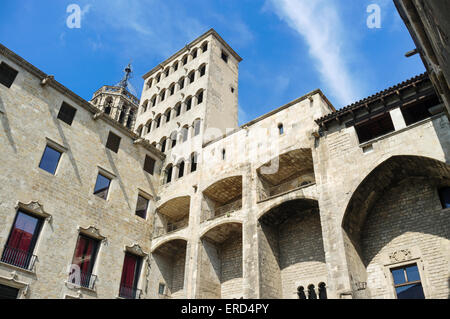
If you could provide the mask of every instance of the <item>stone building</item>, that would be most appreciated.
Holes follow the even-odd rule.
[[[290,299],[363,298],[448,298],[450,294],[450,178],[450,124],[441,99],[427,73],[420,75],[337,111],[321,90],[315,90],[248,123],[238,127],[238,74],[240,57],[214,30],[210,30],[144,75],[144,86],[139,104],[122,90],[99,89],[89,103],[6,48],[0,47],[0,155],[2,166],[0,200],[0,223],[0,293],[4,296],[24,298],[279,298]],[[105,111],[110,100],[118,111],[126,103],[138,105],[129,129],[120,116]]]

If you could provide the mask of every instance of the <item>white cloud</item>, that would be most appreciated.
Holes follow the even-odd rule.
[[[335,1],[317,0],[268,0],[280,19],[284,21],[294,30],[303,37],[309,48],[309,52],[316,62],[316,67],[320,74],[323,84],[330,89],[332,94],[340,104],[345,105],[354,102],[359,95],[360,90],[353,76],[342,48],[349,49],[349,43],[346,43],[344,25],[338,13],[338,9]]]

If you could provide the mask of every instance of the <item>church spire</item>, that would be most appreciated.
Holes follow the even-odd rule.
[[[124,69],[125,74],[123,78],[119,83],[118,86],[123,87],[121,88],[127,89],[128,86],[128,82],[131,77],[132,70],[131,68],[131,64],[127,64],[129,65]]]

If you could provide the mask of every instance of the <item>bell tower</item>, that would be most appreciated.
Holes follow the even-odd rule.
[[[131,130],[134,130],[137,112],[139,105],[139,99],[129,92],[129,79],[131,78],[132,72],[131,63],[124,70],[124,76],[120,82],[114,86],[105,85],[95,92],[90,102],[93,105],[101,111],[108,115],[114,120]]]

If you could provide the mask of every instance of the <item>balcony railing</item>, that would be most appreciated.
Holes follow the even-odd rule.
[[[37,256],[36,256],[29,252],[7,246],[5,246],[2,256],[1,261],[8,264],[27,270],[33,270],[34,266]]]
[[[260,200],[264,200],[271,197],[285,193],[292,190],[309,187],[309,186],[314,185],[315,181],[302,181],[299,179],[294,179],[287,182],[268,188],[259,188],[258,191]]]
[[[141,298],[142,290],[138,289],[134,287],[121,286],[120,289],[119,293],[119,297],[126,299],[139,299]]]
[[[84,272],[80,272],[79,275],[79,279],[77,272],[74,273],[69,275],[69,282],[78,286],[86,288],[93,290],[95,287],[97,276],[90,273]]]
[[[167,227],[159,227],[155,228],[155,232],[154,237],[159,237],[167,234],[172,233],[179,230],[187,227],[188,225],[188,219],[184,219],[175,223],[170,223],[170,221],[167,225]]]
[[[242,206],[242,199],[240,199],[220,207],[216,208],[213,213],[212,217],[208,219],[214,219],[236,211],[241,210]]]

